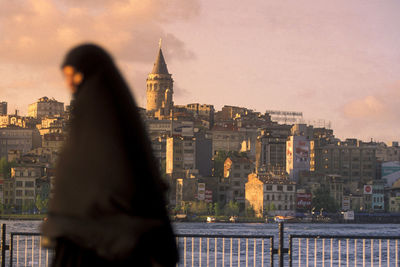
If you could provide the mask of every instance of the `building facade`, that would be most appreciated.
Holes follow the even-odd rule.
[[[0,102],[0,115],[7,115],[8,109],[7,111],[7,106],[8,106],[7,102],[3,101],[4,102]]]
[[[213,154],[215,155],[217,151],[224,151],[228,152],[231,151],[235,151],[239,152],[241,150],[241,146],[243,139],[243,135],[236,127],[232,126],[226,126],[228,127],[220,126],[214,126],[211,132],[212,134],[212,146]]]
[[[192,171],[196,169],[195,162],[196,164],[195,157],[196,153],[195,148],[195,138],[184,137],[178,136],[175,136],[167,138],[166,149],[166,173],[175,177],[184,177],[187,170],[192,170]]]
[[[373,180],[376,178],[376,145],[373,143],[366,143],[353,139],[347,139],[343,142],[337,139],[320,139],[311,141],[311,170],[314,171],[325,174],[335,174],[340,175],[343,179],[344,183],[348,183],[351,189],[356,188],[358,183]]]
[[[24,153],[30,151],[33,147],[33,134],[34,134],[32,129],[19,128],[15,127],[10,127],[8,128],[0,128],[0,157],[8,157],[8,151],[13,150],[18,150]]]
[[[224,190],[220,190],[220,201],[227,203],[231,201],[238,203],[240,210],[245,210],[245,187],[249,174],[253,172],[254,167],[253,162],[246,157],[242,156],[243,157],[235,156],[231,156],[226,159],[224,163],[224,174],[221,180],[220,187],[223,187]]]
[[[27,123],[26,124],[26,119],[27,118],[16,115],[0,115],[0,128],[7,128],[5,127],[15,126],[25,128]]]
[[[196,103],[186,104],[186,109],[195,115],[195,117],[208,121],[211,127],[214,123],[214,118],[215,110],[213,105],[203,104]]]
[[[58,133],[50,133],[44,135],[42,141],[42,148],[44,149],[48,149],[53,152],[60,152],[63,146],[65,141],[65,137],[64,134]]]
[[[248,176],[248,182],[246,183],[245,190],[246,208],[252,207],[254,210],[257,217],[262,217],[266,215],[281,215],[285,216],[294,214],[296,208],[295,204],[296,198],[296,183],[287,177],[272,175],[274,174],[261,174],[253,173]]]
[[[56,101],[53,97],[53,99],[49,99],[48,97],[42,97],[36,102],[28,106],[28,115],[29,117],[38,118],[42,118],[46,116],[63,115],[64,113],[64,103]]]
[[[290,133],[290,126],[286,125],[275,125],[262,130],[256,141],[256,167],[257,171],[261,172],[270,171],[286,171],[286,142],[288,137]]]
[[[15,209],[19,211],[26,209],[33,210],[34,208],[36,197],[36,180],[41,177],[42,172],[41,167],[35,166],[20,166],[11,168],[11,179],[5,179],[4,186],[4,204],[8,206],[14,206]]]

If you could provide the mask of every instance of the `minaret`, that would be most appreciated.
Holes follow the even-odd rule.
[[[167,65],[164,58],[161,47],[161,40],[160,40],[158,56],[154,64],[152,72],[148,75],[147,82],[147,87],[146,91],[147,99],[147,103],[146,110],[148,111],[155,112],[160,111],[160,115],[168,116],[173,107],[173,102],[172,98],[173,94],[173,82],[172,75],[168,73]]]

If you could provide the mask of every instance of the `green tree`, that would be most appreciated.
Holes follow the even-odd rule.
[[[39,193],[36,198],[36,200],[35,205],[39,212],[41,213],[47,211],[48,205],[49,198],[48,200],[48,198],[42,199],[41,195]]]
[[[201,215],[206,215],[208,211],[208,208],[207,203],[206,203],[203,201],[196,201],[198,202],[193,202],[191,206],[190,207],[190,212],[194,214]]]
[[[222,215],[222,211],[221,204],[217,202],[217,203],[214,204],[214,215],[217,216],[218,216]]]
[[[213,203],[209,203],[208,206],[208,215],[214,215],[214,207]]]
[[[225,207],[225,215],[232,216],[238,216],[239,214],[239,207],[238,203],[234,202],[235,201],[230,201]]]
[[[275,204],[272,202],[271,202],[269,207],[269,211],[275,211],[276,209]]]
[[[322,208],[326,211],[329,212],[337,212],[339,208],[334,199],[330,195],[328,190],[325,190],[321,188],[320,188],[313,192],[312,205],[313,208],[318,211]]]
[[[246,211],[246,216],[251,217],[255,217],[255,213],[254,209],[252,205],[248,205],[250,206],[247,206]]]
[[[3,203],[2,199],[0,199],[0,213],[3,214],[4,214],[5,209],[5,205]]]
[[[14,161],[10,162],[9,163],[5,157],[2,157],[0,160],[0,174],[2,174],[4,178],[10,178],[11,176],[11,168],[16,166],[16,162]]]
[[[162,159],[160,162],[160,172],[163,177],[166,176],[166,159]]]
[[[223,151],[217,151],[215,156],[213,158],[213,176],[216,177],[221,177],[223,176],[224,168],[224,163],[227,158],[231,156],[239,156],[237,157],[243,156],[247,156],[247,154],[243,152],[240,153],[236,151],[227,151],[229,152]]]
[[[181,206],[183,207],[181,207],[184,214],[187,214],[190,206],[190,204],[186,202]]]
[[[217,151],[216,154],[213,159],[213,176],[216,177],[222,177],[223,175],[224,167],[224,163],[228,155],[229,154],[225,151]]]
[[[10,176],[10,169],[11,171],[10,165],[7,160],[6,157],[2,157],[0,160],[0,172],[4,178],[9,178]]]

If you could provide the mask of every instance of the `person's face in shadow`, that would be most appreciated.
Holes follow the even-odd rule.
[[[76,71],[75,68],[69,65],[68,65],[63,68],[63,72],[66,83],[71,93],[76,93],[77,91],[78,86],[82,83],[83,79],[83,74],[79,72]]]

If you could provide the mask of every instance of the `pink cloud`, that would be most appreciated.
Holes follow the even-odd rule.
[[[5,78],[0,81],[0,100],[8,101],[10,110],[17,108],[26,113],[27,106],[41,96],[55,97],[58,101],[69,102],[69,96],[64,87],[62,78],[59,70],[59,66],[65,53],[74,45],[84,42],[94,42],[100,44],[110,51],[116,60],[138,99],[139,104],[143,105],[146,71],[150,73],[157,51],[159,38],[163,39],[164,54],[168,61],[179,60],[186,60],[194,58],[194,53],[187,48],[185,43],[173,34],[165,30],[165,25],[192,18],[198,14],[200,6],[198,0],[185,0],[183,4],[178,0],[88,0],[82,1],[74,0],[17,0],[13,1],[0,1],[0,71]]]
[[[88,41],[96,42],[104,45],[119,59],[130,61],[148,62],[154,58],[154,47],[149,47],[149,43],[157,44],[159,37],[163,38],[172,52],[165,53],[172,58],[185,59],[193,57],[193,53],[186,48],[184,43],[171,33],[165,32],[163,24],[195,16],[199,7],[197,0],[187,0],[184,5],[177,4],[179,1],[147,0],[118,0],[84,1],[66,0],[62,1],[50,0],[28,0],[24,1],[1,1],[0,6],[0,59],[7,62],[37,65],[58,63],[67,49],[78,43]]]
[[[365,97],[351,101],[346,104],[343,109],[344,115],[349,118],[358,119],[375,119],[379,118],[388,114],[388,108],[385,104],[385,101],[378,96],[369,95]]]
[[[375,139],[388,141],[393,140],[398,140],[400,135],[400,129],[396,126],[400,124],[400,110],[398,109],[400,96],[400,81],[389,86],[374,94],[367,95],[347,102],[342,108],[340,112],[340,122],[335,130],[348,133],[350,135],[367,140],[371,138]]]

